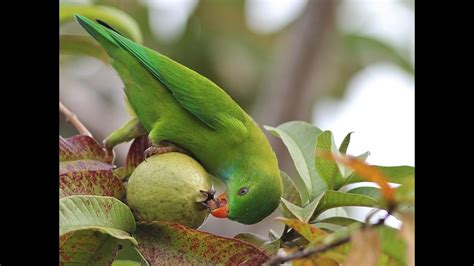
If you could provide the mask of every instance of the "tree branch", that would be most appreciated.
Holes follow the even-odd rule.
[[[309,247],[295,252],[290,254],[282,253],[278,253],[264,265],[271,266],[276,266],[281,264],[285,262],[297,259],[306,258],[312,256],[316,254],[321,253],[344,244],[349,243],[351,239],[351,234],[345,237],[331,243],[314,247]],[[366,223],[362,224],[361,231],[370,226],[375,227],[380,226],[384,224],[386,219],[391,215],[393,208],[389,208],[386,215],[382,218],[378,220],[375,224],[368,224],[369,220],[376,212],[371,213],[366,220]]]
[[[67,122],[71,123],[81,135],[86,135],[90,137],[93,137],[89,130],[85,127],[82,123],[73,112],[72,112],[60,102],[59,103],[60,109],[60,113],[62,113],[65,117]]]
[[[331,46],[332,37],[335,33],[335,12],[338,1],[330,0],[316,0],[308,2],[304,12],[288,32],[282,35],[276,48],[274,59],[263,83],[255,105],[253,116],[259,124],[264,125],[277,126],[282,123],[294,120],[311,121],[313,104],[323,91],[322,83],[325,78],[324,71],[329,59],[328,50]],[[294,167],[287,151],[281,140],[271,137],[269,133],[265,132],[277,156],[281,169],[287,172]]]

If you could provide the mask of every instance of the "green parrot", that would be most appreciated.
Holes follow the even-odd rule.
[[[140,136],[148,136],[155,148],[164,143],[170,143],[189,151],[205,168],[209,173],[217,177],[225,183],[227,190],[218,197],[218,204],[211,208],[211,214],[217,217],[226,218],[245,224],[254,224],[268,216],[278,207],[282,191],[282,184],[276,156],[263,132],[253,119],[223,90],[209,79],[155,51],[131,41],[100,21],[95,22],[83,16],[76,15],[77,21],[106,51],[111,58],[111,64],[121,77],[125,86],[124,91],[135,117],[104,140],[107,149],[111,149],[116,145]]]

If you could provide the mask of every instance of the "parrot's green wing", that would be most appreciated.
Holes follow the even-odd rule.
[[[136,57],[139,62],[168,89],[170,90],[179,104],[212,129],[218,131],[229,131],[242,137],[247,134],[246,120],[248,117],[246,114],[232,98],[214,83],[196,72],[180,64],[157,52],[137,44],[130,40],[113,31],[109,30],[110,36],[126,50]]]

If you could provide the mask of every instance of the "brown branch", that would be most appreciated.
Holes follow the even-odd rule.
[[[331,243],[314,247],[309,247],[295,252],[290,254],[278,254],[268,261],[265,265],[270,266],[276,266],[291,260],[305,258],[318,254],[347,243],[351,240],[351,235],[345,237]],[[368,224],[369,220],[376,212],[371,213],[365,223],[362,225],[361,230],[368,227],[368,226],[377,227],[384,224],[386,219],[391,215],[393,208],[389,208],[386,215],[382,218],[378,220],[375,224]]]
[[[349,242],[351,238],[350,235],[339,240],[329,244],[316,247],[312,247],[304,249],[301,250],[287,255],[286,254],[278,255],[272,259],[267,263],[264,265],[272,266],[276,266],[288,261],[296,259],[304,258],[309,257],[318,253],[320,253]]]
[[[60,109],[60,113],[62,113],[65,117],[67,122],[71,123],[81,135],[86,135],[90,137],[93,137],[89,130],[85,127],[82,123],[73,112],[72,112],[60,102],[59,103]]]

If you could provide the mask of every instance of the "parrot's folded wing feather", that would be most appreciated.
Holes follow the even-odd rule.
[[[169,89],[179,104],[212,129],[218,131],[229,131],[236,135],[242,137],[247,134],[246,120],[249,119],[246,114],[232,98],[214,83],[196,72],[162,55],[157,52],[137,44],[113,31],[109,31],[111,36],[126,50],[136,57],[139,62],[168,89]]]

